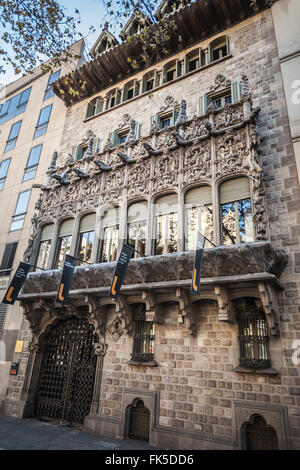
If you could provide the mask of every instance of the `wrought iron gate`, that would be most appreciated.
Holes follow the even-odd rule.
[[[246,450],[278,450],[278,442],[277,435],[273,427],[267,426],[266,422],[263,417],[257,415],[254,419],[252,424],[248,423],[245,430],[246,444]]]
[[[35,412],[35,416],[67,421],[71,423],[83,423],[84,417],[89,413],[92,399],[96,364],[96,359],[93,346],[97,339],[93,326],[89,324],[86,318],[79,318],[74,316],[63,320],[56,324],[46,336],[39,380],[37,390],[37,396]]]
[[[140,440],[148,442],[149,440],[150,418],[150,413],[148,409],[144,405],[143,400],[138,400],[135,405],[131,406],[129,412],[128,433],[128,437],[132,439]]]

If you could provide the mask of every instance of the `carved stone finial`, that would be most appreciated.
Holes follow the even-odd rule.
[[[58,152],[57,151],[53,151],[55,152],[53,153],[51,161],[49,166],[48,169],[47,173],[52,173],[56,171],[56,164],[58,156]]]
[[[136,121],[132,119],[131,118],[130,125],[130,129],[125,142],[126,145],[133,145],[136,141],[135,131]]]
[[[187,104],[185,99],[182,99],[181,101],[179,113],[175,123],[176,126],[179,125],[185,124],[187,121],[188,120],[186,112],[186,106]]]

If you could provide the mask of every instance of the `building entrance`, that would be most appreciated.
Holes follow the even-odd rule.
[[[47,418],[82,424],[85,416],[89,413],[93,394],[96,363],[97,358],[94,353],[94,345],[97,341],[97,336],[94,332],[94,327],[86,319],[73,316],[59,321],[51,329],[44,339],[43,356],[37,390],[37,397],[35,411],[36,417]]]

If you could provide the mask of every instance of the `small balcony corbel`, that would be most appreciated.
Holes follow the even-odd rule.
[[[117,317],[118,316],[122,322],[122,328],[125,334],[129,336],[133,335],[132,334],[133,323],[132,312],[132,311],[126,300],[126,297],[122,295],[121,294],[115,302],[116,308]]]
[[[259,282],[257,286],[263,308],[265,313],[269,331],[272,336],[279,336],[278,308],[277,295],[275,289],[271,284],[263,282]]]
[[[154,295],[149,292],[145,291],[142,291],[142,299],[144,302],[146,307],[145,314],[147,323],[148,322],[152,322],[160,324],[163,324],[163,319],[160,308],[159,307],[156,302],[155,297]]]
[[[218,285],[214,287],[214,292],[217,298],[218,306],[219,310],[218,319],[219,321],[233,323],[235,320],[235,312],[234,307],[229,297],[227,288],[226,287]]]
[[[188,328],[190,332],[191,336],[195,336],[197,333],[197,324],[196,311],[191,308],[189,295],[186,290],[177,287],[176,292],[176,296],[178,300],[179,304],[178,323],[183,324],[187,318],[188,324]]]

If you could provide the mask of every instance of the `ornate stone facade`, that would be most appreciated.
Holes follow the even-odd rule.
[[[74,274],[68,303],[61,310],[55,302],[61,271],[52,269],[29,275],[21,295],[25,318],[20,337],[25,339],[27,348],[21,358],[20,387],[10,384],[5,408],[7,413],[20,416],[33,416],[41,363],[40,341],[49,324],[65,318],[77,318],[79,310],[93,327],[97,338],[92,346],[97,358],[94,388],[90,411],[84,420],[84,428],[111,437],[129,437],[130,410],[141,400],[149,412],[149,440],[152,445],[181,449],[235,449],[245,447],[245,429],[253,424],[257,414],[276,431],[279,449],[299,448],[299,369],[292,361],[292,341],[297,337],[299,279],[297,266],[299,245],[293,226],[300,212],[292,199],[292,192],[299,194],[299,187],[291,175],[295,168],[282,93],[282,83],[278,75],[277,53],[270,12],[266,10],[234,26],[231,32],[232,53],[221,60],[163,84],[157,90],[82,121],[86,101],[70,107],[55,172],[42,189],[42,201],[38,210],[38,235],[45,224],[54,223],[56,236],[62,220],[74,218],[74,241],[83,215],[96,212],[97,224],[94,237],[100,242],[103,211],[111,207],[120,207],[121,241],[126,239],[128,208],[132,202],[148,201],[146,256],[130,261],[118,301],[108,298],[115,263],[99,263],[98,246],[93,248],[92,265],[77,267]],[[184,250],[184,201],[189,189],[211,187],[212,200],[214,247],[204,251],[200,297],[190,294],[194,253]],[[243,177],[249,180],[251,209],[254,231],[254,241],[223,246],[220,219],[220,187],[225,182]],[[152,242],[155,238],[153,207],[157,198],[171,194],[178,195],[178,249],[176,253],[154,256]],[[256,315],[256,324],[265,325],[267,333],[263,338],[269,348],[268,367],[245,367],[240,364],[242,328],[241,317],[249,322]],[[136,333],[136,313],[142,304],[144,309],[143,326],[152,326],[151,360],[139,361],[132,358]],[[120,129],[132,124],[130,137],[117,146],[108,138],[108,143],[96,152],[92,141],[103,128],[109,136],[109,121],[117,123]],[[88,151],[81,160],[71,162],[68,158],[70,142],[74,138],[74,128],[79,130],[75,145],[85,143]],[[240,98],[222,106],[217,105],[217,98],[238,82],[240,86]],[[171,125],[160,128],[153,115],[170,116],[176,108],[180,112]],[[199,89],[209,98],[203,114],[198,109]],[[133,137],[133,121],[142,122],[142,135]],[[141,109],[148,110],[150,125],[138,111],[137,100],[141,100]],[[263,82],[274,90],[263,91]],[[255,68],[258,60],[262,61],[261,69]],[[274,108],[280,105],[281,118]],[[75,240],[70,251],[76,254]],[[279,139],[284,132],[286,145]]]

